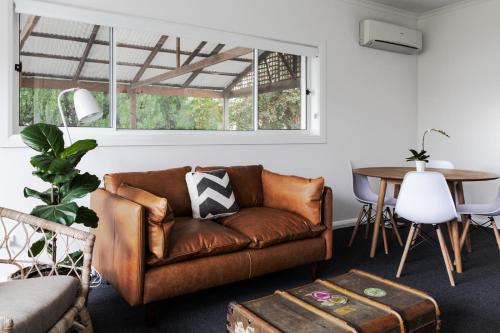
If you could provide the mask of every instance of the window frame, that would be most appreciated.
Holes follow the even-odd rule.
[[[259,130],[258,125],[258,91],[255,87],[258,83],[258,63],[254,60],[254,89],[253,95],[254,101],[254,129],[250,131],[232,131],[224,130],[220,131],[204,130],[165,130],[117,129],[116,98],[116,42],[115,29],[120,27],[119,23],[113,26],[113,21],[117,21],[117,15],[108,14],[111,18],[111,24],[105,24],[110,30],[110,82],[112,89],[110,93],[111,97],[109,103],[110,107],[111,127],[107,128],[100,128],[70,127],[71,134],[75,141],[82,138],[96,138],[101,146],[121,146],[194,145],[277,144],[326,143],[325,131],[326,123],[326,97],[322,93],[325,89],[326,77],[320,73],[325,73],[326,45],[324,41],[317,43],[318,56],[314,57],[301,55],[303,62],[305,75],[301,75],[301,110],[307,109],[305,119],[306,129],[284,130]],[[18,34],[16,32],[19,14],[14,11],[14,0],[11,0],[12,9],[9,16],[7,33],[9,38],[9,44],[14,46],[7,62],[8,70],[11,76],[9,81],[12,91],[8,92],[6,97],[14,112],[7,112],[7,121],[3,123],[8,125],[4,133],[3,147],[16,147],[23,146],[19,133],[22,128],[19,124],[19,74],[13,70],[14,64],[18,62],[19,52]],[[60,10],[58,15],[63,16],[76,10],[87,11],[81,15],[89,17],[92,12],[101,17],[103,12],[85,10],[63,5],[47,4],[32,0],[20,0],[15,3],[21,3],[25,8],[29,4],[36,5],[34,10],[42,11],[39,16],[55,17],[49,12],[54,12],[52,7],[56,6]],[[231,37],[240,36],[247,43],[260,41],[262,45],[272,47],[253,47],[256,54],[259,49],[281,52],[291,52],[287,50],[278,51],[288,45],[293,50],[295,43],[272,40],[267,38],[230,33]],[[205,35],[226,34],[215,29],[198,27],[195,30],[208,32],[202,34],[202,39],[207,39]],[[189,25],[171,24],[182,30]],[[312,92],[306,98],[304,85]],[[182,31],[175,31],[175,35],[182,35]],[[122,18],[133,18],[135,17],[118,15]],[[87,20],[76,20],[86,23],[92,23]]]

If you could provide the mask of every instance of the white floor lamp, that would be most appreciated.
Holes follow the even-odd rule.
[[[72,88],[61,91],[58,96],[58,103],[59,111],[71,146],[72,140],[69,131],[64,114],[62,109],[61,100],[63,95],[69,92],[75,91],[74,92],[73,102],[78,120],[83,123],[87,123],[93,121],[102,117],[103,113],[100,107],[94,97],[89,91],[85,89],[76,88]]]

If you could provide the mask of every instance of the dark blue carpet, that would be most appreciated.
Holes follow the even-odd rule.
[[[473,253],[464,255],[464,274],[455,274],[457,286],[453,289],[449,283],[439,248],[435,248],[426,244],[418,247],[411,252],[400,282],[427,292],[436,298],[442,310],[443,332],[492,333],[500,332],[500,253],[489,229],[487,233],[478,230],[472,234]],[[232,301],[240,302],[267,295],[278,289],[287,289],[311,282],[308,267],[300,267],[258,278],[171,299],[159,303],[158,318],[155,327],[148,327],[145,322],[145,309],[141,307],[130,307],[117,293],[112,287],[104,284],[91,292],[88,305],[96,332],[225,332],[227,304]],[[388,278],[395,279],[395,274],[402,250],[393,239],[391,242],[391,250],[389,255],[384,255],[379,241],[379,250],[375,260],[368,257],[368,244],[360,235],[351,249],[345,248],[352,228],[334,230],[334,260],[321,265],[318,272],[319,277],[327,277],[341,274],[352,268],[358,268]]]

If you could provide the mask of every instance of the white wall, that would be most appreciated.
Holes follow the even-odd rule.
[[[327,143],[303,145],[247,145],[138,147],[103,147],[91,152],[81,164],[81,169],[95,173],[100,177],[107,172],[159,169],[185,165],[205,165],[216,164],[237,165],[259,163],[274,171],[312,177],[325,176],[327,185],[334,187],[334,219],[339,220],[352,218],[359,207],[352,198],[347,160],[352,159],[364,164],[393,164],[402,162],[408,148],[414,144],[416,135],[416,90],[417,61],[415,56],[408,56],[364,48],[358,45],[358,22],[365,18],[373,18],[413,27],[417,24],[414,16],[359,1],[337,0],[263,0],[241,1],[226,0],[212,1],[166,1],[162,0],[136,1],[87,0],[84,5],[89,8],[187,23],[289,41],[306,43],[327,41],[327,87]],[[20,148],[0,148],[0,205],[28,211],[37,203],[22,197],[23,186],[40,187],[41,183],[32,176],[28,161],[31,151]],[[5,29],[7,10],[6,0],[0,3],[0,31]],[[5,73],[6,52],[0,52],[0,74]],[[0,33],[0,50],[9,48],[5,34]],[[4,98],[0,98],[0,112],[9,112]],[[80,0],[53,1],[83,6]],[[5,87],[7,83],[2,81],[0,87]],[[0,75],[0,80],[4,80],[5,75]]]
[[[419,135],[427,128],[434,127],[443,128],[451,135],[451,139],[435,136],[429,138],[426,145],[432,156],[439,159],[448,159],[456,163],[457,168],[485,170],[500,173],[500,0],[479,0],[451,7],[420,18],[418,24],[424,34],[425,50],[418,58],[418,131]],[[498,182],[483,182],[475,184],[466,184],[465,192],[467,201],[478,202],[493,199],[498,191]]]

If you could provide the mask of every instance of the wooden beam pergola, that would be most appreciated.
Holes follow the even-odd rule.
[[[184,82],[183,87],[186,87],[190,85],[194,80],[202,71],[202,69],[195,71],[188,77],[188,79]],[[226,44],[219,44],[210,52],[210,56],[213,56],[219,53],[225,45]]]
[[[300,80],[296,78],[292,79],[275,82],[269,84],[259,85],[258,89],[258,93],[263,93],[300,88]],[[225,98],[230,98],[246,96],[253,94],[253,88],[254,87],[250,86],[226,93],[224,94]]]
[[[284,56],[283,53],[278,53],[279,58],[281,59],[287,69],[287,70],[292,78],[294,78],[296,77],[296,73],[295,72],[290,65],[287,60]]]
[[[32,32],[30,36],[45,38],[72,41],[84,43],[88,43],[88,38],[85,38],[73,36],[67,36],[58,34],[38,32]],[[133,44],[123,43],[117,43],[117,47],[134,49],[148,51],[152,51],[154,47],[137,45]],[[176,50],[172,49],[165,48],[161,48],[158,52],[163,53],[176,54]],[[93,44],[100,45],[109,46],[109,41],[96,40]],[[232,61],[246,62],[250,62],[253,60],[242,58],[236,58]],[[206,58],[210,56],[210,54],[200,52],[197,56],[201,57]],[[189,56],[193,53],[190,51],[182,51],[181,49],[180,54],[185,55]]]
[[[34,57],[38,57],[42,58],[63,60],[74,61],[79,61],[80,59],[79,57],[71,56],[55,55],[40,53],[21,51],[20,54],[21,56]],[[238,76],[239,73],[229,72],[202,70],[201,73],[217,75],[228,76]],[[123,62],[118,61],[116,64],[122,66],[137,67],[141,67],[144,65],[139,63]],[[150,64],[148,67],[149,68],[168,70],[172,70],[177,68],[170,66],[155,65]],[[86,62],[91,63],[109,64],[109,61],[100,59],[87,58]]]
[[[200,53],[203,48],[207,43],[206,41],[203,41],[198,44],[198,45],[184,62],[182,66],[190,64],[195,57]]]
[[[100,26],[98,25],[94,25],[90,36],[83,53],[81,57],[77,68],[73,77],[73,81],[78,81],[89,54],[94,43],[96,39],[97,34],[100,28]]]
[[[38,16],[30,15],[27,20],[27,21],[24,26],[20,33],[19,51],[20,49],[21,51],[23,47],[29,36],[32,35],[33,31],[40,19],[40,16]]]
[[[227,51],[213,55],[198,62],[186,65],[159,75],[153,77],[149,79],[137,82],[132,84],[131,87],[135,89],[140,87],[157,83],[173,78],[177,77],[181,75],[199,70],[212,65],[236,58],[254,51],[249,48],[236,47]]]
[[[231,89],[239,83],[241,79],[242,79],[252,71],[254,66],[253,63],[252,64],[248,66],[236,77],[227,85],[224,91],[227,96],[231,95]],[[263,51],[259,56],[258,60],[259,64],[267,58],[267,56],[272,52],[268,51]]]
[[[223,98],[222,90],[218,90],[194,88],[190,88],[174,87],[153,85],[134,89],[130,89],[130,85],[121,83],[122,84],[117,84],[117,93],[133,93],[138,94],[142,93],[146,94],[166,96],[185,96],[211,98]],[[24,78],[22,81],[22,87],[27,88],[60,89],[74,88],[76,84],[71,80],[67,80],[47,78]],[[78,84],[79,87],[92,91],[104,92],[108,92],[110,87],[108,82],[92,82],[80,81]]]
[[[133,82],[138,82],[146,70],[150,67],[152,62],[168,38],[168,36],[164,35],[162,35],[151,52],[150,53],[143,64],[134,77],[132,81]]]

